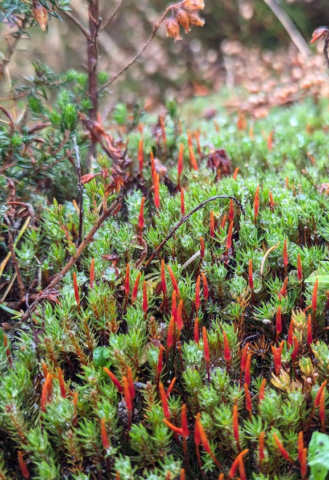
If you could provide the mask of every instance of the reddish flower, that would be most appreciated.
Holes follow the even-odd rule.
[[[274,201],[273,196],[271,190],[269,193],[269,202],[271,211],[275,210],[274,209],[275,204]]]
[[[319,410],[319,415],[323,431],[325,432],[325,396],[326,392],[327,391],[323,390],[320,397]]]
[[[282,322],[281,309],[281,305],[279,305],[277,310],[276,319],[276,330],[278,336],[282,331]]]
[[[300,431],[298,437],[298,460],[301,464],[302,463],[303,453],[304,448],[303,431]]]
[[[230,206],[229,209],[228,218],[229,222],[233,221],[234,217],[234,208],[233,201],[231,198],[230,202]]]
[[[234,478],[234,477],[239,466],[241,459],[250,451],[247,449],[245,449],[237,456],[232,465],[228,473],[228,478],[230,479]]]
[[[182,428],[178,427],[177,427],[170,422],[166,419],[163,419],[163,422],[175,433],[183,436],[183,432]]]
[[[171,316],[175,318],[174,319],[175,323],[177,320],[177,307],[176,296],[176,292],[174,289],[172,295],[172,299],[171,306],[172,304],[171,312]]]
[[[239,167],[238,167],[234,170],[233,175],[232,177],[234,181],[235,179],[236,181],[237,177],[239,171]]]
[[[224,358],[226,362],[229,362],[231,359],[232,358],[230,349],[226,333],[223,329],[224,350]]]
[[[153,182],[156,174],[156,172],[155,163],[153,151],[151,150],[150,154],[151,164],[151,175],[153,180]]]
[[[240,353],[241,357],[240,368],[241,373],[245,371],[246,366],[246,362],[247,358],[249,344],[247,343]]]
[[[156,208],[159,209],[160,207],[159,181],[159,175],[157,174],[155,174],[153,182],[154,182],[154,203]]]
[[[315,313],[317,309],[317,303],[318,285],[318,278],[317,278],[314,285],[312,297],[312,307],[313,313]]]
[[[297,357],[298,352],[299,348],[298,340],[296,336],[294,335],[293,334],[293,339],[294,347],[293,351],[291,355],[291,357],[294,363],[296,357]]]
[[[283,285],[278,295],[278,296],[280,300],[282,296],[285,297],[287,296],[287,291],[288,277],[286,277],[284,281]]]
[[[190,161],[192,168],[196,171],[198,171],[198,167],[196,159],[194,154],[193,149],[190,145],[189,148],[189,155]]]
[[[264,399],[265,395],[266,380],[265,377],[262,381],[260,388],[259,395],[259,403]]]
[[[252,402],[250,392],[247,384],[245,382],[244,386],[246,401],[246,409],[250,414],[252,410]]]
[[[264,448],[265,440],[265,431],[261,432],[259,439],[259,458],[260,468],[262,463],[265,458]]]
[[[278,375],[282,367],[282,363],[281,358],[284,341],[283,341],[279,344],[281,345],[277,348],[276,348],[273,346],[271,347],[274,359],[274,367],[276,375]]]
[[[182,143],[180,143],[178,159],[178,177],[180,178],[182,174],[183,170],[183,166],[184,150],[184,144]]]
[[[294,322],[292,318],[291,320],[288,332],[287,341],[287,343],[290,347],[293,343],[293,336],[294,326]]]
[[[129,391],[131,399],[133,400],[135,396],[135,391],[133,378],[132,371],[131,367],[128,367],[127,372],[127,376]]]
[[[232,414],[233,422],[233,435],[236,442],[239,447],[239,433],[238,414],[238,408],[236,404],[233,407],[233,416]],[[246,384],[245,385],[248,389],[248,385]]]
[[[109,376],[113,383],[121,394],[123,393],[123,388],[120,383],[116,376],[107,368],[105,367],[103,367],[103,371]]]
[[[268,149],[271,150],[273,149],[273,130],[271,130],[269,134],[269,136],[267,142]]]
[[[45,380],[42,391],[41,396],[41,411],[44,412],[46,411],[46,404],[50,402],[52,393],[52,389],[53,375],[49,373],[48,373]]]
[[[307,448],[304,448],[303,450],[303,454],[300,471],[301,472],[302,480],[303,480],[306,478],[307,474]]]
[[[227,216],[225,213],[224,215],[221,222],[221,228],[222,230],[226,227],[225,226],[227,220]]]
[[[289,261],[288,257],[287,244],[287,239],[285,238],[283,250],[283,263],[285,268],[287,268]]]

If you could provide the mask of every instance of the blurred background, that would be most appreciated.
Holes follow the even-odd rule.
[[[180,103],[192,96],[206,96],[214,92],[222,94],[233,88],[240,88],[239,105],[229,104],[233,108],[253,110],[255,116],[265,116],[269,104],[289,103],[300,97],[319,94],[328,95],[328,77],[324,58],[321,54],[322,45],[310,46],[310,38],[315,27],[329,24],[329,0],[205,0],[205,10],[201,13],[206,22],[204,28],[194,27],[188,35],[182,33],[183,41],[174,42],[172,38],[167,38],[164,26],[160,28],[155,38],[135,65],[111,87],[108,99],[109,104],[114,104],[118,99],[131,105],[142,97],[146,99],[146,107],[151,108],[158,103],[174,98]],[[31,61],[39,60],[46,63],[57,73],[73,68],[83,71],[86,60],[84,38],[75,25],[64,16],[62,23],[53,17],[45,34],[36,26],[29,30],[31,37],[21,41],[10,65],[11,80],[34,73]],[[165,0],[124,0],[114,20],[100,35],[100,69],[113,75],[130,60],[148,38],[154,25],[168,4]],[[73,13],[84,24],[87,20],[86,0],[70,0]],[[104,19],[116,7],[116,0],[105,0],[101,2]],[[6,38],[2,35],[0,51],[4,51]],[[10,26],[2,24],[1,33],[5,34]],[[5,80],[1,84],[2,91],[6,90]]]

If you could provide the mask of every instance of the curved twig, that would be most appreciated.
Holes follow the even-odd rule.
[[[218,195],[209,198],[202,202],[190,212],[185,216],[183,216],[180,220],[160,244],[154,251],[149,259],[146,263],[141,270],[143,270],[148,267],[148,266],[153,260],[159,252],[175,233],[181,225],[185,223],[190,217],[192,215],[196,212],[202,208],[207,204],[213,201],[221,198],[230,199],[234,201],[238,205],[244,215],[245,213],[244,208],[239,200],[232,196],[224,195]]]
[[[102,92],[104,90],[108,87],[120,76],[134,64],[137,59],[141,56],[155,36],[157,31],[161,25],[170,9],[173,7],[169,6],[164,12],[161,17],[159,21],[156,23],[150,36],[143,46],[136,55],[132,58],[130,62],[123,67],[115,76],[107,81],[98,91],[98,93]]]
[[[109,17],[105,22],[100,29],[100,31],[103,31],[113,20],[120,8],[124,0],[120,0],[119,2],[112,13],[111,13]]]

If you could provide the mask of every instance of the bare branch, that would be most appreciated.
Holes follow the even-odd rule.
[[[103,31],[113,20],[121,6],[124,0],[120,0],[118,4],[114,10],[111,14],[110,16],[104,23],[100,30],[101,31]]]
[[[159,21],[156,23],[150,36],[143,46],[139,51],[132,59],[129,63],[124,66],[114,77],[110,79],[99,89],[98,93],[99,93],[104,90],[108,87],[119,77],[133,65],[136,61],[143,53],[146,49],[155,36],[157,31],[161,25],[170,9],[172,9],[170,5],[164,12]]]
[[[74,136],[73,139],[75,152],[76,154],[76,167],[78,179],[78,184],[79,204],[78,202],[79,210],[79,230],[77,247],[81,244],[81,241],[83,233],[83,217],[84,213],[83,204],[83,186],[81,182],[81,166],[80,153],[79,148],[77,144],[76,136]]]
[[[278,3],[274,0],[264,0],[264,1],[272,11],[278,19],[285,29],[293,42],[302,55],[307,57],[311,54],[310,49],[304,38],[296,27],[294,23],[289,16]]]
[[[65,11],[61,11],[62,15],[63,14],[73,22],[80,30],[87,39],[91,38],[90,37],[90,34],[83,26],[79,21],[78,19],[73,16],[70,12]]]

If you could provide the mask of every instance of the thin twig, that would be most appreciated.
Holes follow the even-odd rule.
[[[264,1],[272,11],[277,18],[283,26],[293,42],[302,55],[306,57],[310,56],[310,49],[304,38],[296,27],[294,23],[284,9],[274,0],[264,0]]]
[[[63,14],[73,22],[80,30],[87,39],[90,38],[90,34],[83,26],[79,21],[78,19],[73,16],[70,12],[65,11],[61,11],[62,15]]]
[[[17,275],[17,279],[20,291],[21,296],[24,296],[25,292],[25,290],[22,278],[18,261],[16,255],[15,251],[13,238],[11,230],[11,225],[9,220],[7,216],[5,215],[4,214],[4,218],[8,226],[8,247],[11,254],[12,260],[14,265],[15,271]]]
[[[78,192],[79,198],[78,196],[79,216],[79,225],[78,240],[77,245],[78,247],[81,243],[83,232],[83,217],[84,213],[83,202],[83,186],[81,180],[81,166],[80,153],[79,148],[77,144],[76,136],[73,137],[74,146],[76,157],[76,167],[78,179]]]
[[[152,254],[150,258],[142,268],[143,271],[147,267],[157,255],[159,252],[175,233],[181,225],[185,223],[190,217],[192,215],[196,212],[202,208],[207,204],[213,201],[221,198],[233,200],[239,207],[244,215],[245,211],[240,201],[234,197],[226,195],[219,195],[209,198],[202,202],[190,212],[185,216],[183,216],[180,220],[165,238],[156,249]]]
[[[75,254],[71,257],[67,263],[59,273],[55,275],[49,284],[44,291],[40,293],[36,299],[30,307],[30,312],[33,312],[45,293],[45,292],[49,290],[54,289],[61,280],[76,263],[79,258],[89,244],[91,240],[95,234],[99,229],[107,218],[116,210],[121,203],[121,198],[117,198],[112,204],[106,211],[104,211],[95,224],[88,233],[82,241],[77,250]],[[30,314],[27,312],[22,316],[22,321],[26,320]]]
[[[159,21],[156,23],[150,36],[146,42],[136,55],[133,57],[131,61],[127,64],[112,78],[107,81],[98,91],[98,93],[102,92],[104,90],[108,87],[120,76],[132,66],[135,62],[143,53],[146,49],[155,36],[157,31],[161,25],[167,14],[172,7],[170,5],[164,12],[161,17]]]
[[[105,22],[101,28],[100,31],[103,31],[113,20],[121,6],[124,0],[120,0],[119,2],[110,16]]]

